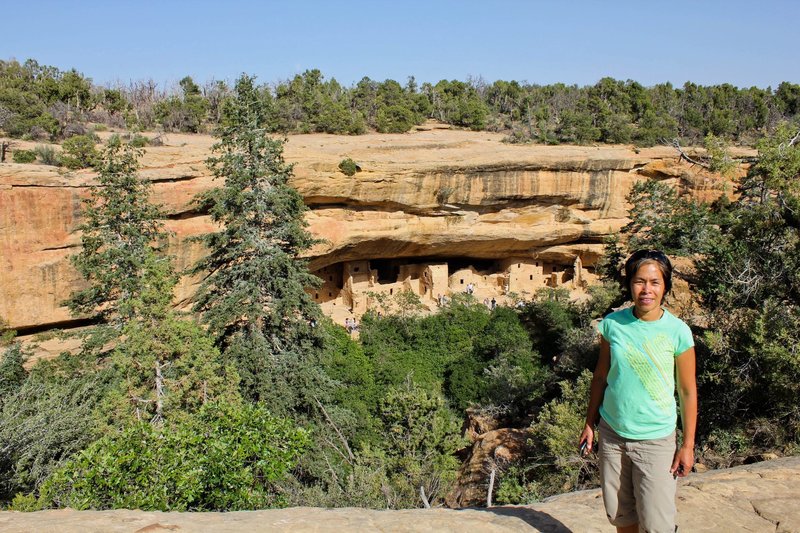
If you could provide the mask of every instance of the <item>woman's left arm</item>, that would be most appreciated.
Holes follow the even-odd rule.
[[[697,405],[696,366],[695,348],[691,347],[676,357],[676,361],[678,385],[683,431],[683,440],[682,445],[676,453],[670,472],[675,476],[684,477],[689,473],[694,465],[694,450],[697,419]]]

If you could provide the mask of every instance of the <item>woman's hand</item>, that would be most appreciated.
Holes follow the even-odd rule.
[[[591,425],[587,424],[581,434],[579,441],[579,449],[583,451],[581,451],[581,456],[585,456],[592,451],[593,447],[594,435],[594,431]],[[583,447],[585,441],[586,445],[585,450]]]
[[[682,447],[676,452],[670,472],[676,477],[686,477],[694,466],[694,452],[693,447]]]

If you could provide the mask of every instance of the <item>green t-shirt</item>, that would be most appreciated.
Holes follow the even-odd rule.
[[[691,331],[685,323],[666,310],[658,321],[641,321],[633,315],[633,306],[607,315],[599,324],[598,330],[611,346],[610,368],[600,414],[613,430],[622,437],[638,440],[665,438],[675,430],[677,419],[675,396],[675,357],[694,345]]]

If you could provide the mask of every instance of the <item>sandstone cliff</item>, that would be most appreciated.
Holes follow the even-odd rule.
[[[517,258],[534,262],[544,283],[561,283],[577,258],[590,268],[601,252],[603,238],[626,223],[626,195],[635,181],[647,177],[669,180],[694,194],[710,198],[721,193],[720,181],[697,167],[679,161],[673,149],[660,147],[636,151],[629,147],[522,146],[502,144],[500,134],[437,130],[398,135],[366,135],[362,136],[302,135],[288,138],[285,160],[295,163],[293,185],[298,188],[311,208],[308,218],[310,230],[325,241],[309,254],[311,269],[339,268],[331,290],[319,296],[320,303],[353,307],[354,294],[343,294],[347,280],[341,277],[342,265],[358,262],[396,261],[387,267],[390,279],[372,279],[376,284],[401,282],[397,261],[425,264],[416,271],[419,276],[428,264],[448,265],[451,279],[455,270],[474,266],[473,275],[482,275],[489,288],[509,282],[488,277]],[[81,281],[67,259],[78,247],[81,202],[96,176],[88,170],[67,173],[44,165],[0,164],[0,318],[23,334],[80,325],[60,303]],[[164,146],[147,148],[140,175],[154,182],[154,200],[165,207],[178,269],[190,265],[204,251],[186,238],[213,230],[210,220],[190,204],[193,195],[213,185],[204,163],[214,139],[208,136],[170,135]],[[350,178],[337,169],[345,156],[354,159],[362,170]],[[193,290],[192,280],[186,280],[177,288],[176,301],[185,305]],[[373,266],[376,278],[387,277]],[[500,288],[486,297],[503,294]]]
[[[441,532],[477,531],[498,532],[526,531],[557,532],[611,532],[615,530],[606,520],[599,489],[560,495],[530,506],[511,506],[463,510],[432,509],[428,510],[380,511],[362,509],[295,508],[276,510],[221,513],[171,513],[132,511],[76,511],[68,509],[30,513],[0,512],[0,529],[6,533],[51,532],[65,533],[82,532],[157,533],[171,531],[193,531],[235,532],[252,531],[287,532],[338,532],[342,531]],[[743,531],[773,533],[800,532],[800,456],[688,476],[679,483],[677,499],[679,529],[684,532],[726,532]]]

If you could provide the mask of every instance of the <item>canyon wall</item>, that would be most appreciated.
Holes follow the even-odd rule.
[[[328,293],[317,295],[319,302],[352,311],[360,292],[377,287],[411,287],[432,300],[458,289],[458,273],[470,272],[487,299],[516,289],[509,286],[514,264],[537,270],[526,289],[568,282],[575,277],[576,257],[591,277],[591,267],[602,252],[604,237],[619,230],[627,221],[626,195],[636,181],[650,177],[668,181],[701,198],[714,198],[723,188],[719,179],[700,168],[681,161],[668,146],[637,150],[627,146],[590,147],[515,145],[502,144],[500,134],[429,128],[407,134],[354,136],[302,135],[288,137],[284,157],[295,166],[293,182],[311,209],[307,217],[310,230],[323,241],[308,254],[310,269],[328,275]],[[87,197],[96,177],[91,170],[68,172],[44,165],[0,163],[0,319],[23,334],[82,325],[82,317],[72,317],[61,303],[82,282],[68,259],[80,245],[81,201]],[[201,246],[188,238],[214,230],[213,222],[190,203],[194,195],[215,185],[205,165],[213,139],[207,136],[170,134],[164,146],[147,148],[139,175],[153,182],[154,201],[163,205],[178,269],[189,266],[204,252]],[[348,274],[358,264],[376,275],[358,290],[347,292]],[[187,306],[196,280],[184,279],[177,290],[176,304]],[[358,162],[360,172],[346,177],[337,166],[347,156]],[[17,148],[32,148],[32,143],[19,142]]]

